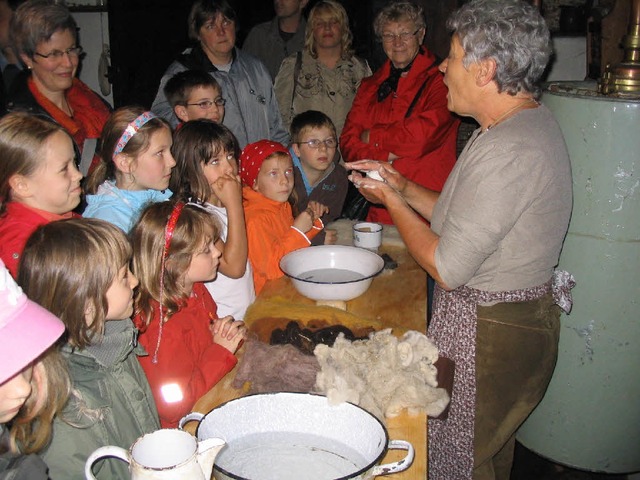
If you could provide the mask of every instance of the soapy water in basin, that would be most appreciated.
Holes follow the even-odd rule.
[[[347,476],[367,466],[369,462],[353,449],[335,440],[325,437],[297,432],[268,432],[249,435],[230,441],[216,458],[215,465],[229,473],[251,480],[329,480]]]
[[[351,270],[331,268],[325,268],[321,269],[316,269],[305,272],[297,276],[298,279],[319,283],[340,283],[355,282],[364,279],[365,275]]]

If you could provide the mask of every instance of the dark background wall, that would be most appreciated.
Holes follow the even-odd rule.
[[[149,108],[157,91],[161,76],[176,56],[190,44],[187,34],[187,17],[192,2],[188,0],[109,0],[108,4],[113,92],[115,107],[137,103]],[[384,61],[384,54],[372,31],[373,20],[378,10],[385,4],[387,0],[341,0],[349,15],[357,54],[367,59],[374,70]],[[449,40],[444,27],[445,18],[456,6],[457,0],[421,0],[427,19],[427,37],[425,42],[432,51],[441,57],[446,56]],[[268,0],[258,2],[254,0],[230,0],[239,17],[238,46],[253,25],[271,19],[274,15],[272,2]],[[316,3],[312,0],[307,8]]]

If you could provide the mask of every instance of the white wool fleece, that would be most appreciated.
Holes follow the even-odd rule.
[[[313,352],[322,368],[316,378],[316,389],[327,395],[330,402],[335,404],[347,401],[357,404],[380,419],[397,416],[406,407],[411,415],[424,411],[430,416],[438,416],[445,408],[449,401],[448,393],[442,388],[437,388],[437,370],[434,364],[438,357],[438,351],[434,344],[422,333],[415,331],[408,331],[399,339],[392,334],[390,328],[369,335],[368,340],[347,341],[341,333],[332,347],[320,343]]]

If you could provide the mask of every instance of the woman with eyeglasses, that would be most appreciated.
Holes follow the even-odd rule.
[[[237,14],[226,0],[195,0],[188,17],[189,37],[197,43],[192,47],[188,48],[169,66],[161,80],[158,92],[152,106],[152,111],[167,120],[174,127],[178,124],[178,120],[164,92],[165,85],[176,73],[191,69],[203,70],[216,79],[222,90],[222,95],[225,101],[225,115],[223,124],[230,129],[237,139],[241,148],[252,142],[267,138],[287,145],[290,137],[283,125],[276,99],[270,74],[262,62],[236,47]]]
[[[84,83],[76,78],[82,48],[77,43],[77,26],[67,7],[50,0],[30,0],[18,7],[14,14],[11,26],[11,38],[22,62],[26,65],[27,69],[15,79],[8,92],[7,107],[9,111],[19,110],[51,118],[63,127],[72,137],[83,158],[90,160],[94,158],[96,142],[110,113],[110,107]]]
[[[351,177],[368,200],[386,205],[412,257],[436,280],[433,314],[428,332],[441,354],[455,362],[451,400],[447,419],[428,418],[429,480],[509,480],[513,459],[516,431],[542,399],[552,377],[557,357],[561,310],[571,311],[571,288],[576,284],[570,274],[556,270],[572,211],[572,186],[571,165],[561,130],[551,111],[539,102],[542,91],[539,83],[552,53],[551,33],[538,8],[523,0],[471,0],[451,15],[446,24],[451,36],[449,56],[439,65],[449,92],[447,98],[450,111],[472,118],[478,123],[441,192],[434,192],[406,179],[390,166],[366,161],[348,164],[346,168],[362,172],[376,169],[384,183],[352,173]]]
[[[378,13],[374,22],[374,30],[381,42],[388,59],[374,75],[363,80],[346,120],[340,139],[341,152],[344,159],[350,162],[362,159],[371,159],[392,163],[395,169],[411,180],[432,190],[440,192],[455,162],[457,129],[459,122],[447,109],[447,89],[438,68],[438,61],[422,44],[425,34],[425,21],[422,7],[406,1],[390,3]],[[393,220],[384,207],[371,206],[367,218],[372,221],[390,224]]]
[[[284,59],[275,80],[275,91],[285,127],[290,127],[292,119],[298,114],[310,110],[320,111],[329,116],[335,126],[339,136],[361,80],[372,73],[367,61],[354,55],[351,47],[353,38],[349,25],[349,19],[343,6],[335,0],[321,0],[310,10],[305,35],[305,43],[303,51],[295,53]]]

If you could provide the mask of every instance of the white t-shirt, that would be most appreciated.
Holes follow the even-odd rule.
[[[253,273],[248,259],[244,276],[237,279],[230,278],[219,272],[213,281],[205,283],[207,289],[216,303],[218,308],[218,316],[223,317],[229,315],[233,316],[237,320],[243,320],[247,309],[254,301],[256,297],[253,281]],[[228,231],[228,217],[225,207],[219,207],[206,203],[205,206],[207,210],[218,218],[221,226],[221,239],[226,242]]]

